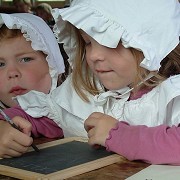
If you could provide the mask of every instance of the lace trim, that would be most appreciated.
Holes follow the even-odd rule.
[[[17,23],[12,26],[12,28],[16,29],[20,29],[23,34],[23,35],[26,40],[27,41],[31,41],[31,45],[34,50],[40,50],[44,52],[47,56],[46,59],[48,63],[50,60],[50,56],[45,41],[42,36],[39,36],[39,33],[41,32],[37,33],[38,29],[37,27],[35,30],[34,25],[33,23],[32,25],[31,22],[28,22],[30,24],[31,24],[31,29],[30,27],[27,23],[27,21],[26,19],[26,21],[22,19],[20,19],[17,17],[13,17],[14,19]],[[38,43],[39,42],[41,43]]]

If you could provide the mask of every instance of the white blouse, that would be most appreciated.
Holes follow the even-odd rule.
[[[68,77],[64,83],[49,94],[45,94],[41,92],[33,91],[21,96],[16,97],[20,105],[27,113],[33,117],[39,117],[46,116],[54,120],[63,130],[65,137],[72,136],[82,136],[86,137],[87,134],[84,128],[84,122],[92,112],[100,112],[105,113],[112,116],[118,120],[125,121],[132,125],[139,125],[156,126],[161,124],[165,124],[170,126],[174,125],[178,125],[180,122],[180,75],[176,75],[169,78],[140,98],[136,100],[127,101],[130,95],[126,88],[115,92],[110,91],[102,93],[96,96],[88,95],[91,102],[86,102],[81,99],[77,94],[73,88],[71,84],[71,76]],[[118,95],[121,93],[122,95]]]

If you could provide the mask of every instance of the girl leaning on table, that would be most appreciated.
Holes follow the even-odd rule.
[[[180,105],[180,70],[179,47],[180,21],[180,8],[178,0],[153,0],[149,1],[143,0],[136,1],[132,0],[74,0],[69,8],[61,9],[54,9],[53,13],[56,23],[54,29],[60,43],[64,43],[65,50],[69,57],[69,61],[73,68],[73,72],[62,85],[55,89],[51,94],[46,95],[40,92],[32,91],[24,95],[16,98],[28,114],[37,118],[43,116],[47,116],[55,121],[63,130],[65,137],[72,136],[88,136],[90,145],[98,144],[106,147],[108,151],[113,151],[131,160],[135,160],[139,159],[154,164],[180,164],[180,113],[179,109]],[[33,96],[37,99],[35,108],[30,108],[29,96]],[[84,129],[84,121],[87,132]]]
[[[0,95],[1,107],[3,107],[4,111],[14,122],[17,125],[22,129],[23,133],[10,126],[6,121],[0,121],[0,157],[9,157],[18,156],[27,151],[33,140],[30,136],[32,129],[32,135],[35,137],[43,136],[51,138],[64,136],[62,130],[51,120],[45,117],[41,119],[33,119],[21,109],[13,98],[17,95],[21,95],[33,90],[40,91],[47,94],[57,87],[57,81],[61,79],[61,75],[64,71],[64,63],[56,40],[53,33],[46,23],[40,18],[34,15],[27,13],[19,13],[17,14],[0,14]],[[1,114],[0,119],[4,119]],[[22,117],[14,117],[18,115]],[[32,102],[31,106],[33,106]]]
[[[64,42],[66,50],[73,63],[74,71],[72,75],[72,79],[73,85],[76,91],[82,98],[95,106],[94,111],[85,122],[85,128],[88,132],[89,142],[90,145],[98,144],[106,147],[107,150],[115,152],[131,160],[142,160],[154,164],[180,164],[180,90],[180,48],[179,44],[180,26],[180,3],[176,0],[153,0],[149,1],[143,0],[136,1],[132,0],[74,0],[72,7],[65,9],[55,10],[54,15],[57,26],[57,35],[59,32],[59,41]],[[74,55],[72,49],[77,47],[79,54]],[[93,96],[87,96],[88,91]],[[66,37],[64,31],[67,34],[68,29],[69,33]],[[84,110],[80,109],[78,115]],[[68,129],[70,122],[66,128]]]
[[[69,8],[61,9],[55,9],[53,13],[56,23],[54,31],[60,42],[64,43],[73,71],[63,84],[55,89],[50,94],[45,94],[41,92],[32,91],[16,98],[24,110],[33,117],[41,119],[41,117],[46,116],[54,120],[63,130],[65,137],[72,136],[88,136],[90,145],[98,144],[106,147],[108,151],[113,151],[120,154],[131,160],[135,160],[140,159],[155,164],[176,164],[180,163],[180,133],[179,124],[180,120],[179,103],[180,88],[179,79],[180,65],[179,57],[180,11],[178,0],[153,0],[149,1],[141,0],[137,1],[129,0],[74,0]],[[33,98],[34,108],[31,106]]]

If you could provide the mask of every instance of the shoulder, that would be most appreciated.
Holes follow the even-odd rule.
[[[159,93],[160,97],[161,97],[165,96],[163,97],[168,100],[169,98],[169,101],[174,98],[180,96],[180,75],[174,75],[176,76],[172,76],[167,79],[159,85],[158,90],[159,88]]]
[[[166,99],[171,98],[173,98],[180,95],[180,75],[174,75],[176,76],[172,76],[165,80],[156,87],[151,90],[151,91],[144,95],[145,96],[152,98],[153,97],[162,97]]]
[[[87,102],[81,99],[81,98],[76,92],[72,84],[71,74],[65,81],[57,88],[52,92],[52,95],[54,99],[54,102],[60,107],[64,109],[68,112],[74,115],[83,119],[87,118],[94,110],[95,107],[93,101],[93,96],[89,94],[86,94],[89,96],[90,100],[90,102]]]
[[[163,82],[161,84],[162,87],[169,88],[175,88],[176,90],[180,90],[180,75],[175,75],[173,76],[172,76],[167,79]]]

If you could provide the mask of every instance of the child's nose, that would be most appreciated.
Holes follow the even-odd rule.
[[[103,61],[104,59],[103,47],[99,45],[100,46],[97,46],[93,48],[92,49],[91,54],[90,52],[90,57],[91,61]]]
[[[8,78],[10,79],[14,78],[18,78],[22,75],[21,74],[18,69],[14,68],[13,69],[9,69],[8,72]]]

